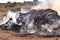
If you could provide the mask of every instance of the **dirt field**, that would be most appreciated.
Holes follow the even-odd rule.
[[[0,28],[0,40],[60,40],[60,37],[56,38],[58,37],[53,37],[47,38],[46,36],[46,38],[35,36],[37,35],[30,35],[25,37],[21,37],[16,33],[15,32],[2,30]]]
[[[49,37],[43,38],[45,37],[39,37],[35,35],[29,35],[25,37],[21,37],[15,32],[3,30],[0,29],[0,40],[60,40],[60,37]],[[6,12],[0,12],[0,22],[2,20],[3,16]]]

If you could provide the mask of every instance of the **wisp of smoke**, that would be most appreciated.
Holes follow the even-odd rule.
[[[39,2],[36,6],[32,6],[31,9],[35,9],[38,10],[42,9],[46,9],[51,7],[52,3],[50,0],[43,0],[39,1]]]
[[[31,6],[31,9],[29,10],[28,11],[23,8],[21,8],[21,13],[26,13],[30,11],[31,10],[35,10],[33,9],[37,10],[50,8],[52,4],[52,1],[48,0],[40,0],[42,1],[38,1],[36,5]]]

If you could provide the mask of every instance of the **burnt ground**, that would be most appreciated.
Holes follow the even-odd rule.
[[[60,40],[60,37],[47,37],[43,38],[45,37],[40,37],[36,35],[28,35],[24,37],[20,37],[16,32],[3,30],[0,29],[0,40]],[[2,20],[3,16],[4,15],[0,13],[0,22]]]

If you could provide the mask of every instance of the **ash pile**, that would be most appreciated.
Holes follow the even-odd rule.
[[[52,9],[42,9],[40,10],[30,10],[29,12],[25,13],[20,12],[20,10],[17,12],[13,12],[9,10],[8,14],[7,15],[7,16],[1,24],[0,22],[0,28],[3,30],[8,30],[13,31],[19,33],[20,36],[25,36],[31,34],[35,34],[39,35],[44,36],[57,35],[55,36],[60,35],[60,17],[57,12],[58,11],[56,11]]]

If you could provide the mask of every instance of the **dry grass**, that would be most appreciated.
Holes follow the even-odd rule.
[[[0,21],[2,21],[3,17],[3,16],[7,14],[7,12],[1,12],[0,10]]]
[[[1,12],[0,10],[0,14],[6,14],[8,12]]]

